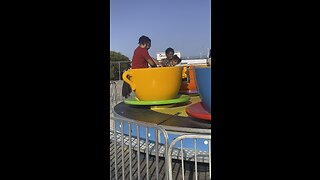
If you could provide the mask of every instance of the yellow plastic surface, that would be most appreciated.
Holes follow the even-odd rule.
[[[196,96],[190,96],[190,99],[191,103],[189,104],[181,104],[165,106],[153,106],[152,105],[151,110],[161,113],[165,114],[181,116],[184,117],[188,117],[188,116],[185,110],[186,108],[186,107],[190,106],[190,105],[201,101],[200,97],[198,95]]]
[[[173,67],[169,67],[151,68],[129,69],[123,73],[123,80],[129,84],[134,92],[137,98],[142,101],[166,100],[174,99],[177,95],[179,91],[181,83],[182,75],[182,68],[184,67],[178,66]]]

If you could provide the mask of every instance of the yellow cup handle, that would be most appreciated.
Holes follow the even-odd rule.
[[[135,84],[127,78],[129,77],[127,76],[130,76],[130,70],[128,70],[124,72],[122,76],[123,80],[130,85],[131,89],[134,91],[136,88]]]

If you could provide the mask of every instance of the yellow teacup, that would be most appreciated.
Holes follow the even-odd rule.
[[[130,69],[124,72],[122,76],[123,80],[130,85],[136,96],[139,100],[148,101],[163,100],[176,99],[181,84],[182,76],[182,68],[184,67],[178,66],[174,67],[168,67],[150,68]]]

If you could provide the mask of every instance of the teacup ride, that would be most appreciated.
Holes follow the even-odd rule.
[[[127,99],[123,102],[130,105],[143,105],[141,106],[150,105],[165,105],[181,103],[187,102],[189,100],[189,96],[185,95],[178,95],[178,92],[181,82],[182,67],[165,67],[161,68],[151,68],[131,69],[124,72],[123,76],[123,80],[130,85],[132,89],[136,96],[132,98]]]
[[[201,101],[191,105],[186,108],[186,113],[192,117],[205,120],[211,121],[211,67],[196,67],[195,70],[195,77],[196,81],[197,89],[200,95]]]
[[[182,76],[182,80],[179,92],[180,94],[197,95],[198,95],[198,92],[195,78],[195,74],[194,69],[200,67],[209,67],[206,65],[198,64],[200,65],[195,64],[193,65],[181,66],[183,67]]]
[[[206,121],[201,120],[190,117],[185,110],[189,105],[197,103],[201,101],[200,96],[191,96],[184,94],[179,94],[182,76],[181,78],[183,67],[179,66],[174,67],[148,68],[135,69],[131,69],[123,73],[123,80],[130,85],[136,97],[129,98],[118,104],[113,109],[115,116],[122,117],[137,121],[155,124],[165,129],[169,134],[168,140],[169,144],[177,137],[182,134],[189,133],[203,133],[204,129],[211,131],[211,124]],[[199,140],[197,143],[197,151],[207,151],[208,147],[207,142]],[[194,148],[194,140],[188,139],[184,141],[184,148]],[[148,136],[150,141],[154,141],[156,137],[154,128],[149,128]],[[140,128],[139,134],[145,135],[146,131],[145,128]],[[132,128],[131,132],[133,136],[138,134],[136,128]],[[128,126],[124,124],[124,134],[128,134]],[[160,141],[164,143],[164,137],[160,135]],[[176,148],[180,147],[177,143]],[[120,123],[117,127],[119,128]]]
[[[198,93],[195,80],[194,69],[195,66],[181,66],[183,67],[182,76],[182,80],[179,92],[180,94],[197,95],[198,95]]]

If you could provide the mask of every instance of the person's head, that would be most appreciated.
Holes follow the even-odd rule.
[[[181,61],[181,59],[176,55],[174,55],[172,60],[171,61],[171,65],[174,66],[180,63]]]
[[[174,55],[174,51],[173,48],[170,47],[166,49],[165,52],[167,59],[172,60]]]
[[[138,43],[140,47],[148,49],[151,47],[151,39],[148,37],[143,35],[143,37],[142,35],[139,39],[139,42]]]

